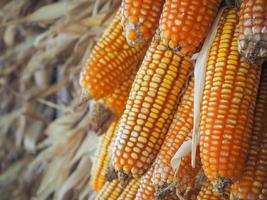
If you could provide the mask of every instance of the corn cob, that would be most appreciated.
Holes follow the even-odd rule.
[[[110,158],[110,148],[111,144],[116,132],[117,122],[113,122],[106,133],[102,135],[100,139],[99,144],[96,155],[96,159],[93,165],[93,167],[91,173],[92,176],[91,181],[92,188],[94,192],[97,192],[102,188],[106,181],[105,176],[109,164]]]
[[[197,198],[197,200],[224,200],[224,199],[221,195],[217,193],[212,191],[212,189],[213,187],[211,182],[207,180],[203,185],[201,188],[201,190],[198,195]],[[229,188],[227,188],[227,193],[229,193]]]
[[[226,9],[222,15],[219,24],[217,33],[215,39],[212,44],[207,63],[205,84],[203,94],[201,110],[200,129],[200,145],[201,159],[205,173],[216,189],[223,194],[223,186],[231,183],[239,178],[242,172],[248,151],[252,128],[253,118],[253,113],[255,105],[260,76],[260,67],[246,62],[244,58],[239,55],[237,48],[238,29],[236,27],[238,16],[236,9]]]
[[[82,98],[85,100],[90,97],[97,99],[105,97],[111,94],[122,82],[124,80],[123,77],[139,67],[139,64],[145,54],[146,50],[146,44],[134,47],[130,47],[124,37],[123,33],[123,29],[120,23],[120,12],[119,10],[113,21],[93,49],[85,67],[82,70],[80,76],[80,84],[82,88]]]
[[[112,182],[106,182],[105,184],[99,192],[96,197],[95,200],[117,200],[122,193],[124,189],[120,184],[121,183],[117,180],[113,180]]]
[[[154,165],[152,165],[148,171],[142,176],[140,181],[140,185],[137,192],[135,200],[146,200],[153,199],[155,196],[155,187],[152,183],[152,177],[154,169]]]
[[[152,181],[152,177],[155,165],[153,164],[147,172],[141,178],[140,185],[137,192],[135,199],[136,200],[150,200],[154,199],[161,200],[177,200],[177,198],[175,194],[166,194],[165,196],[158,198],[156,197],[155,192],[155,185],[153,185]]]
[[[267,199],[267,146],[267,134],[266,127],[265,123],[267,115],[267,68],[263,67],[262,72],[261,79],[257,101],[255,112],[253,131],[248,157],[244,171],[241,179],[234,184],[231,189],[231,193],[232,199],[238,199],[242,200],[249,199]],[[265,185],[265,195],[264,192],[264,183]],[[263,154],[265,150],[265,155]]]
[[[199,152],[198,150],[197,158],[197,162],[195,167],[194,169],[191,165],[191,155],[184,157],[181,161],[178,172],[174,174],[174,171],[171,178],[172,180],[171,184],[166,184],[162,186],[156,186],[156,197],[160,199],[166,198],[169,196],[173,196],[180,195],[176,198],[180,199],[181,196],[184,199],[191,199],[191,195],[197,194],[197,189],[195,188],[195,184],[197,180],[198,174],[200,173],[201,169],[201,165]]]
[[[161,17],[159,26],[161,33],[161,38],[165,41],[163,42],[171,48],[179,48],[185,54],[190,54],[194,53],[204,38],[205,38],[211,24],[218,10],[220,0],[212,0],[208,1],[204,0],[195,0],[191,1],[185,0],[166,0],[164,5],[163,10]]]
[[[126,39],[131,46],[135,46],[135,45],[140,43],[149,41],[156,30],[163,5],[164,0],[159,0],[155,1],[151,0],[122,0],[122,23],[124,27]]]
[[[115,149],[113,157],[114,170],[118,171],[119,177],[122,181],[132,176],[139,177],[148,169],[156,157],[172,119],[174,110],[177,103],[179,94],[183,86],[191,67],[191,62],[188,56],[183,57],[178,53],[165,48],[160,41],[157,34],[153,40],[146,56],[137,74],[137,76],[133,84],[129,98],[127,102],[126,108],[121,118],[117,137],[115,143]]]
[[[197,152],[196,161],[196,165],[194,169],[191,165],[191,155],[184,157],[181,161],[181,162],[178,173],[176,174],[174,182],[175,182],[175,186],[181,195],[186,196],[187,196],[187,193],[194,191],[195,187],[194,188],[197,179],[197,175],[199,174],[201,169],[201,165],[199,151]]]
[[[136,75],[136,73],[131,73],[131,75],[116,89],[115,89],[113,93],[105,99],[105,101],[108,107],[114,111],[118,116],[119,117],[121,116],[125,108],[126,103],[129,96],[130,90],[133,82]]]
[[[240,29],[238,45],[240,53],[251,61],[262,59],[267,59],[267,28],[266,30],[267,24],[267,0],[243,0],[241,7],[239,25],[240,23]]]
[[[122,193],[119,197],[118,200],[134,200],[138,189],[140,185],[140,180],[138,179],[132,179]]]
[[[172,158],[177,151],[186,139],[186,138],[191,139],[188,136],[192,129],[193,125],[193,106],[194,84],[194,80],[192,77],[187,88],[182,98],[169,129],[163,144],[155,161],[155,169],[153,175],[153,184],[159,187],[165,187],[173,182],[174,172],[170,164]]]

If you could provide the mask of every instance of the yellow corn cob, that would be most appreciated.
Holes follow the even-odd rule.
[[[151,39],[156,30],[161,12],[164,0],[123,0],[122,3],[122,23],[124,27],[126,39],[131,46],[134,46],[139,43],[146,42]]]
[[[211,182],[207,180],[203,185],[201,188],[201,190],[198,195],[197,198],[197,200],[225,200],[221,195],[212,191],[213,186],[212,186]],[[226,193],[229,193],[229,189],[228,187]]]
[[[117,122],[113,122],[106,133],[101,136],[100,139],[96,155],[96,159],[95,159],[91,173],[92,176],[91,181],[92,188],[94,192],[97,192],[102,188],[106,181],[105,176],[109,164],[110,158],[110,150],[111,144],[116,132]]]
[[[218,190],[223,194],[223,186],[231,183],[239,178],[242,172],[249,147],[249,141],[251,136],[253,119],[253,113],[255,105],[260,76],[260,67],[247,63],[244,58],[239,55],[237,47],[238,28],[235,27],[238,22],[238,15],[236,9],[226,9],[222,15],[219,24],[217,34],[212,44],[207,62],[205,84],[203,94],[201,110],[200,129],[201,140],[200,143],[201,161],[206,175]]]
[[[258,199],[260,200],[267,199],[267,133],[266,129],[267,105],[267,68],[263,66],[257,101],[255,112],[253,131],[252,139],[251,140],[249,153],[244,171],[241,179],[234,184],[231,189],[231,193],[232,199],[237,199],[242,200],[249,199],[254,200]]]
[[[127,102],[126,108],[121,118],[117,137],[115,143],[115,149],[113,157],[113,162],[115,170],[119,173],[120,180],[126,179],[130,176],[139,177],[148,169],[157,155],[166,133],[169,127],[178,99],[179,94],[184,84],[191,67],[191,62],[189,57],[183,57],[178,53],[165,48],[159,39],[157,34],[153,40],[144,60],[137,74],[137,76],[133,84],[129,98]]]
[[[105,97],[111,94],[123,81],[126,74],[128,74],[139,67],[139,63],[141,62],[146,51],[146,44],[134,47],[130,47],[125,39],[123,34],[123,30],[122,26],[120,22],[120,12],[119,10],[114,19],[96,45],[93,49],[85,67],[82,70],[80,76],[80,84],[82,88],[82,98],[86,99],[92,97],[98,99]]]
[[[260,59],[267,59],[267,33],[266,29],[267,25],[267,0],[244,0],[241,6],[240,17],[240,29],[238,45],[240,53],[250,60],[253,61]]]
[[[111,182],[106,182],[105,184],[99,192],[96,197],[95,200],[117,200],[122,193],[124,189],[120,184],[119,180],[114,180]]]
[[[155,161],[155,169],[153,174],[153,178],[152,180],[154,185],[161,187],[165,187],[173,182],[174,172],[170,164],[172,158],[177,151],[183,143],[188,135],[189,135],[192,129],[193,125],[193,106],[194,84],[194,78],[190,79],[188,87],[185,92],[185,93],[182,97],[181,101],[179,104],[173,120],[166,136],[163,144]]]
[[[108,107],[112,109],[119,117],[121,116],[125,108],[126,103],[129,96],[130,90],[133,82],[136,75],[136,73],[131,73],[131,75],[116,89],[115,89],[113,93],[105,99],[105,101]]]
[[[161,32],[161,37],[167,45],[171,48],[180,48],[184,54],[191,54],[195,52],[197,48],[206,36],[212,22],[216,15],[221,0],[209,0],[211,1],[203,0],[194,0],[190,1],[186,0],[166,0],[164,5],[162,14],[161,16],[159,28]]]
[[[140,180],[138,179],[132,179],[126,187],[120,196],[119,196],[118,200],[134,200],[138,189],[140,185]]]

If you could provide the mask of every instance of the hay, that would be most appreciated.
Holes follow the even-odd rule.
[[[0,193],[1,199],[27,200],[32,199],[87,199],[92,193],[89,185],[90,177],[91,159],[96,147],[97,136],[93,133],[103,132],[110,115],[106,114],[107,118],[99,120],[93,108],[100,105],[92,101],[86,105],[78,106],[79,102],[80,88],[78,83],[80,70],[95,43],[111,19],[120,3],[119,0],[63,0],[59,1],[51,0],[1,0],[0,5],[0,98]],[[97,124],[93,119],[98,119]]]

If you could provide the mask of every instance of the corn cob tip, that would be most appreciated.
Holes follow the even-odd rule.
[[[263,43],[260,35],[255,35],[248,37],[247,35],[247,38],[243,40],[239,40],[238,45],[238,49],[242,56],[243,56],[248,59],[249,62],[255,63],[255,62],[263,60],[267,58],[267,45],[265,41],[265,44]]]
[[[233,184],[232,180],[226,177],[219,177],[212,185],[212,190],[214,193],[218,193],[219,194],[225,199],[229,199],[229,195],[227,193],[226,188],[227,188]]]
[[[109,166],[105,175],[105,179],[109,182],[110,182],[118,178],[117,174],[115,170],[112,166]]]
[[[120,185],[123,187],[125,187],[129,181],[132,177],[128,174],[127,174],[122,171],[118,171],[117,174],[118,178],[120,182]]]
[[[156,186],[156,190],[155,194],[156,198],[154,199],[158,200],[159,198],[159,200],[165,198],[163,197],[176,196],[175,194],[176,190],[175,192],[175,187],[174,183],[170,184],[166,184],[168,183],[165,184],[160,186],[158,185]]]
[[[144,38],[143,34],[139,31],[138,32],[139,28],[140,30],[141,24],[133,25],[135,24],[129,23],[125,26],[125,37],[128,44],[133,47],[143,42],[144,42]]]

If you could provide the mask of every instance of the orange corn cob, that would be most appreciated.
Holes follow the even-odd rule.
[[[241,179],[234,184],[231,189],[231,193],[232,199],[237,199],[242,200],[249,199],[254,200],[258,199],[260,200],[267,199],[267,132],[266,128],[267,106],[267,68],[263,67],[261,79],[257,101],[254,120],[253,133],[251,141],[249,153],[244,171]]]
[[[247,63],[243,57],[238,53],[237,46],[238,28],[235,27],[238,22],[238,15],[236,9],[226,9],[223,13],[218,26],[217,34],[212,44],[207,62],[205,83],[202,100],[200,126],[200,136],[201,134],[200,144],[201,160],[205,174],[218,190],[223,193],[223,186],[231,183],[239,178],[242,172],[249,147],[249,141],[251,136],[253,120],[253,115],[258,87],[260,78],[260,67]]]
[[[206,36],[214,18],[215,18],[221,0],[209,0],[211,1],[203,0],[194,0],[190,1],[186,0],[166,0],[164,5],[163,10],[161,17],[159,26],[161,33],[161,38],[165,41],[163,42],[171,48],[176,48],[180,49],[185,54],[190,54],[194,53],[201,43]]]
[[[109,164],[110,158],[110,148],[111,144],[116,132],[117,122],[113,122],[106,133],[101,136],[100,139],[96,155],[96,158],[91,172],[92,176],[91,181],[92,188],[94,192],[97,192],[102,188],[106,181],[105,176]]]
[[[124,189],[120,184],[121,183],[117,180],[113,180],[112,182],[106,182],[105,184],[99,192],[96,197],[95,200],[117,200],[122,193]]]
[[[240,53],[250,60],[253,61],[260,59],[266,59],[267,57],[267,0],[244,0],[241,6],[240,17],[240,29],[238,45]]]
[[[155,169],[153,175],[153,184],[154,184],[160,187],[165,187],[173,182],[174,172],[170,164],[172,158],[191,132],[193,125],[193,106],[194,84],[194,78],[190,79],[188,87],[185,92],[179,104],[173,120],[166,136],[163,144],[155,161]]]
[[[184,57],[177,53],[164,47],[157,35],[152,42],[135,80],[133,84],[129,98],[127,102],[126,108],[121,118],[117,137],[115,143],[115,149],[113,157],[114,170],[118,171],[119,177],[123,181],[131,176],[140,177],[148,169],[156,157],[172,119],[175,108],[177,104],[179,94],[182,89],[188,74],[191,68],[191,62],[189,57]]]
[[[156,30],[161,12],[164,0],[155,0],[157,1],[149,0],[122,0],[122,23],[124,27],[126,39],[131,46],[135,46],[135,45],[140,43],[149,41],[152,37]]]
[[[132,179],[126,187],[120,196],[119,196],[118,200],[134,200],[138,189],[140,185],[140,180],[138,179]]]
[[[201,188],[201,190],[198,195],[197,198],[197,200],[225,200],[221,195],[212,191],[213,186],[212,186],[211,182],[207,180],[203,185]],[[229,189],[230,188],[227,188],[227,194]]]
[[[197,152],[196,161],[196,165],[194,169],[191,165],[191,155],[184,157],[181,161],[181,162],[178,173],[176,174],[174,182],[175,182],[175,186],[181,195],[182,195],[186,196],[188,192],[194,191],[195,187],[194,188],[197,179],[197,175],[198,175],[201,169],[201,165],[199,151]]]
[[[113,110],[119,117],[121,116],[125,108],[126,103],[128,99],[131,87],[136,75],[136,73],[132,73],[117,89],[115,89],[113,93],[105,99],[107,106]]]
[[[123,29],[120,23],[120,12],[119,10],[114,19],[96,45],[93,49],[85,67],[82,70],[80,76],[80,84],[82,88],[82,96],[85,100],[90,97],[97,99],[105,97],[109,95],[123,82],[125,75],[130,74],[131,72],[139,67],[139,63],[141,62],[146,51],[146,46],[144,45],[134,47],[130,47],[124,37],[123,33]]]

